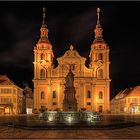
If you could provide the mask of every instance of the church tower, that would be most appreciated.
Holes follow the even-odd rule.
[[[109,63],[110,65],[109,58],[109,48],[107,44],[105,42],[103,38],[103,33],[102,35],[103,30],[101,25],[100,22],[100,8],[97,8],[97,22],[96,26],[94,30],[95,34],[95,38],[91,46],[90,55],[89,54],[90,60],[90,66],[89,66],[92,71],[93,78],[96,80],[96,97],[97,99],[95,100],[97,107],[96,105],[96,110],[100,111],[101,110],[108,110],[111,108],[109,107],[110,101],[110,86],[109,69]],[[102,95],[103,99],[102,97],[103,100],[101,101],[100,99]],[[102,105],[102,102],[104,102],[104,105]]]
[[[72,104],[77,108],[73,110],[79,110],[85,108],[89,111],[105,112],[110,110],[110,88],[109,67],[109,49],[108,45],[104,41],[102,33],[103,31],[102,27],[100,23],[100,8],[97,9],[97,23],[94,31],[95,33],[95,39],[91,45],[90,56],[89,54],[90,60],[90,66],[88,69],[85,65],[86,58],[81,56],[77,51],[73,49],[73,46],[69,47],[71,48],[65,52],[63,56],[57,58],[58,62],[58,66],[54,68],[53,65],[53,60],[54,56],[53,53],[52,46],[48,38],[48,30],[47,26],[45,22],[45,8],[43,8],[43,21],[40,30],[40,38],[39,40],[34,48],[34,77],[33,81],[34,85],[34,109],[38,110],[42,108],[46,108],[49,110],[64,110],[65,102],[70,101],[69,105],[69,109],[72,109]],[[74,75],[74,89],[72,92],[75,101],[74,105],[69,96],[64,93],[69,93],[70,90],[67,91],[68,87],[65,87],[65,80],[69,70],[70,65],[71,66],[71,70]]]
[[[53,53],[52,46],[48,38],[48,29],[45,20],[45,14],[46,10],[47,9],[43,8],[43,20],[42,25],[40,29],[40,38],[38,42],[34,48],[34,63],[33,61],[34,67],[34,80],[33,78],[34,86],[34,108],[38,109],[37,110],[42,107],[46,106],[45,98],[46,96],[47,87],[46,80],[47,82],[47,77],[49,77],[51,76],[51,72],[53,67],[53,57],[54,57]]]

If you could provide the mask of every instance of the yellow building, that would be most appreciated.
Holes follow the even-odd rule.
[[[120,113],[135,114],[140,114],[140,86],[137,86],[133,88],[126,88],[126,89],[119,92],[111,101],[111,113],[118,113],[116,114]]]
[[[49,110],[54,110],[58,108],[62,110],[62,106],[64,95],[65,82],[65,78],[68,73],[70,67],[74,75],[74,84],[76,91],[76,97],[78,105],[78,111],[82,108],[86,108],[87,110],[103,112],[110,110],[110,88],[109,67],[109,47],[105,42],[102,36],[102,32],[103,30],[100,23],[99,16],[100,10],[98,7],[97,12],[97,24],[94,31],[95,33],[95,39],[91,45],[91,49],[89,53],[90,61],[89,67],[86,67],[85,64],[86,58],[80,56],[78,52],[75,50],[72,44],[62,57],[57,58],[58,65],[55,69],[53,66],[53,57],[54,59],[53,47],[50,42],[48,38],[48,31],[47,26],[45,22],[45,9],[43,9],[43,21],[42,25],[40,29],[40,38],[38,42],[34,48],[34,77],[33,81],[34,85],[34,108],[38,110],[42,107],[46,107]]]
[[[19,87],[13,82],[5,75],[0,75],[0,114],[16,114],[21,113],[22,107],[22,95],[23,89],[22,89]]]

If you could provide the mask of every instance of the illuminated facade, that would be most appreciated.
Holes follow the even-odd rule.
[[[116,114],[120,113],[133,114],[140,114],[140,86],[139,86],[132,88],[128,88],[119,92],[111,101],[111,113],[118,113]]]
[[[102,36],[102,32],[103,30],[100,23],[99,18],[100,9],[98,7],[97,12],[97,24],[94,31],[95,33],[95,39],[91,45],[91,49],[89,55],[90,59],[90,63],[88,69],[85,65],[86,58],[80,56],[78,52],[75,50],[73,45],[71,45],[69,50],[65,52],[65,54],[61,57],[57,58],[58,65],[55,69],[53,66],[53,60],[54,56],[53,52],[53,48],[48,38],[48,31],[47,26],[45,22],[45,9],[43,9],[43,22],[40,31],[40,38],[38,42],[34,48],[34,77],[33,81],[34,85],[34,108],[38,110],[42,107],[46,107],[49,110],[54,110],[58,108],[62,110],[62,104],[64,96],[64,90],[65,78],[68,73],[70,67],[74,75],[74,86],[76,90],[76,97],[78,105],[78,111],[82,108],[86,108],[88,110],[103,112],[110,110],[110,88],[109,67],[109,48],[105,42]]]
[[[14,83],[5,75],[0,75],[0,114],[16,114],[21,113],[22,107],[22,95],[23,89],[22,89],[19,87]]]

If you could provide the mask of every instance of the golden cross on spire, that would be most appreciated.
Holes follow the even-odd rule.
[[[99,21],[100,16],[99,18],[100,14],[100,8],[97,8],[97,24],[101,23]]]
[[[43,10],[43,24],[45,24],[45,16],[46,8],[44,6],[42,10]]]

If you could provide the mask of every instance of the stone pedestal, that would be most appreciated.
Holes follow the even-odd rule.
[[[63,108],[63,111],[77,111],[77,101],[75,97],[75,94],[76,92],[74,87],[70,88],[66,88],[64,92]]]

